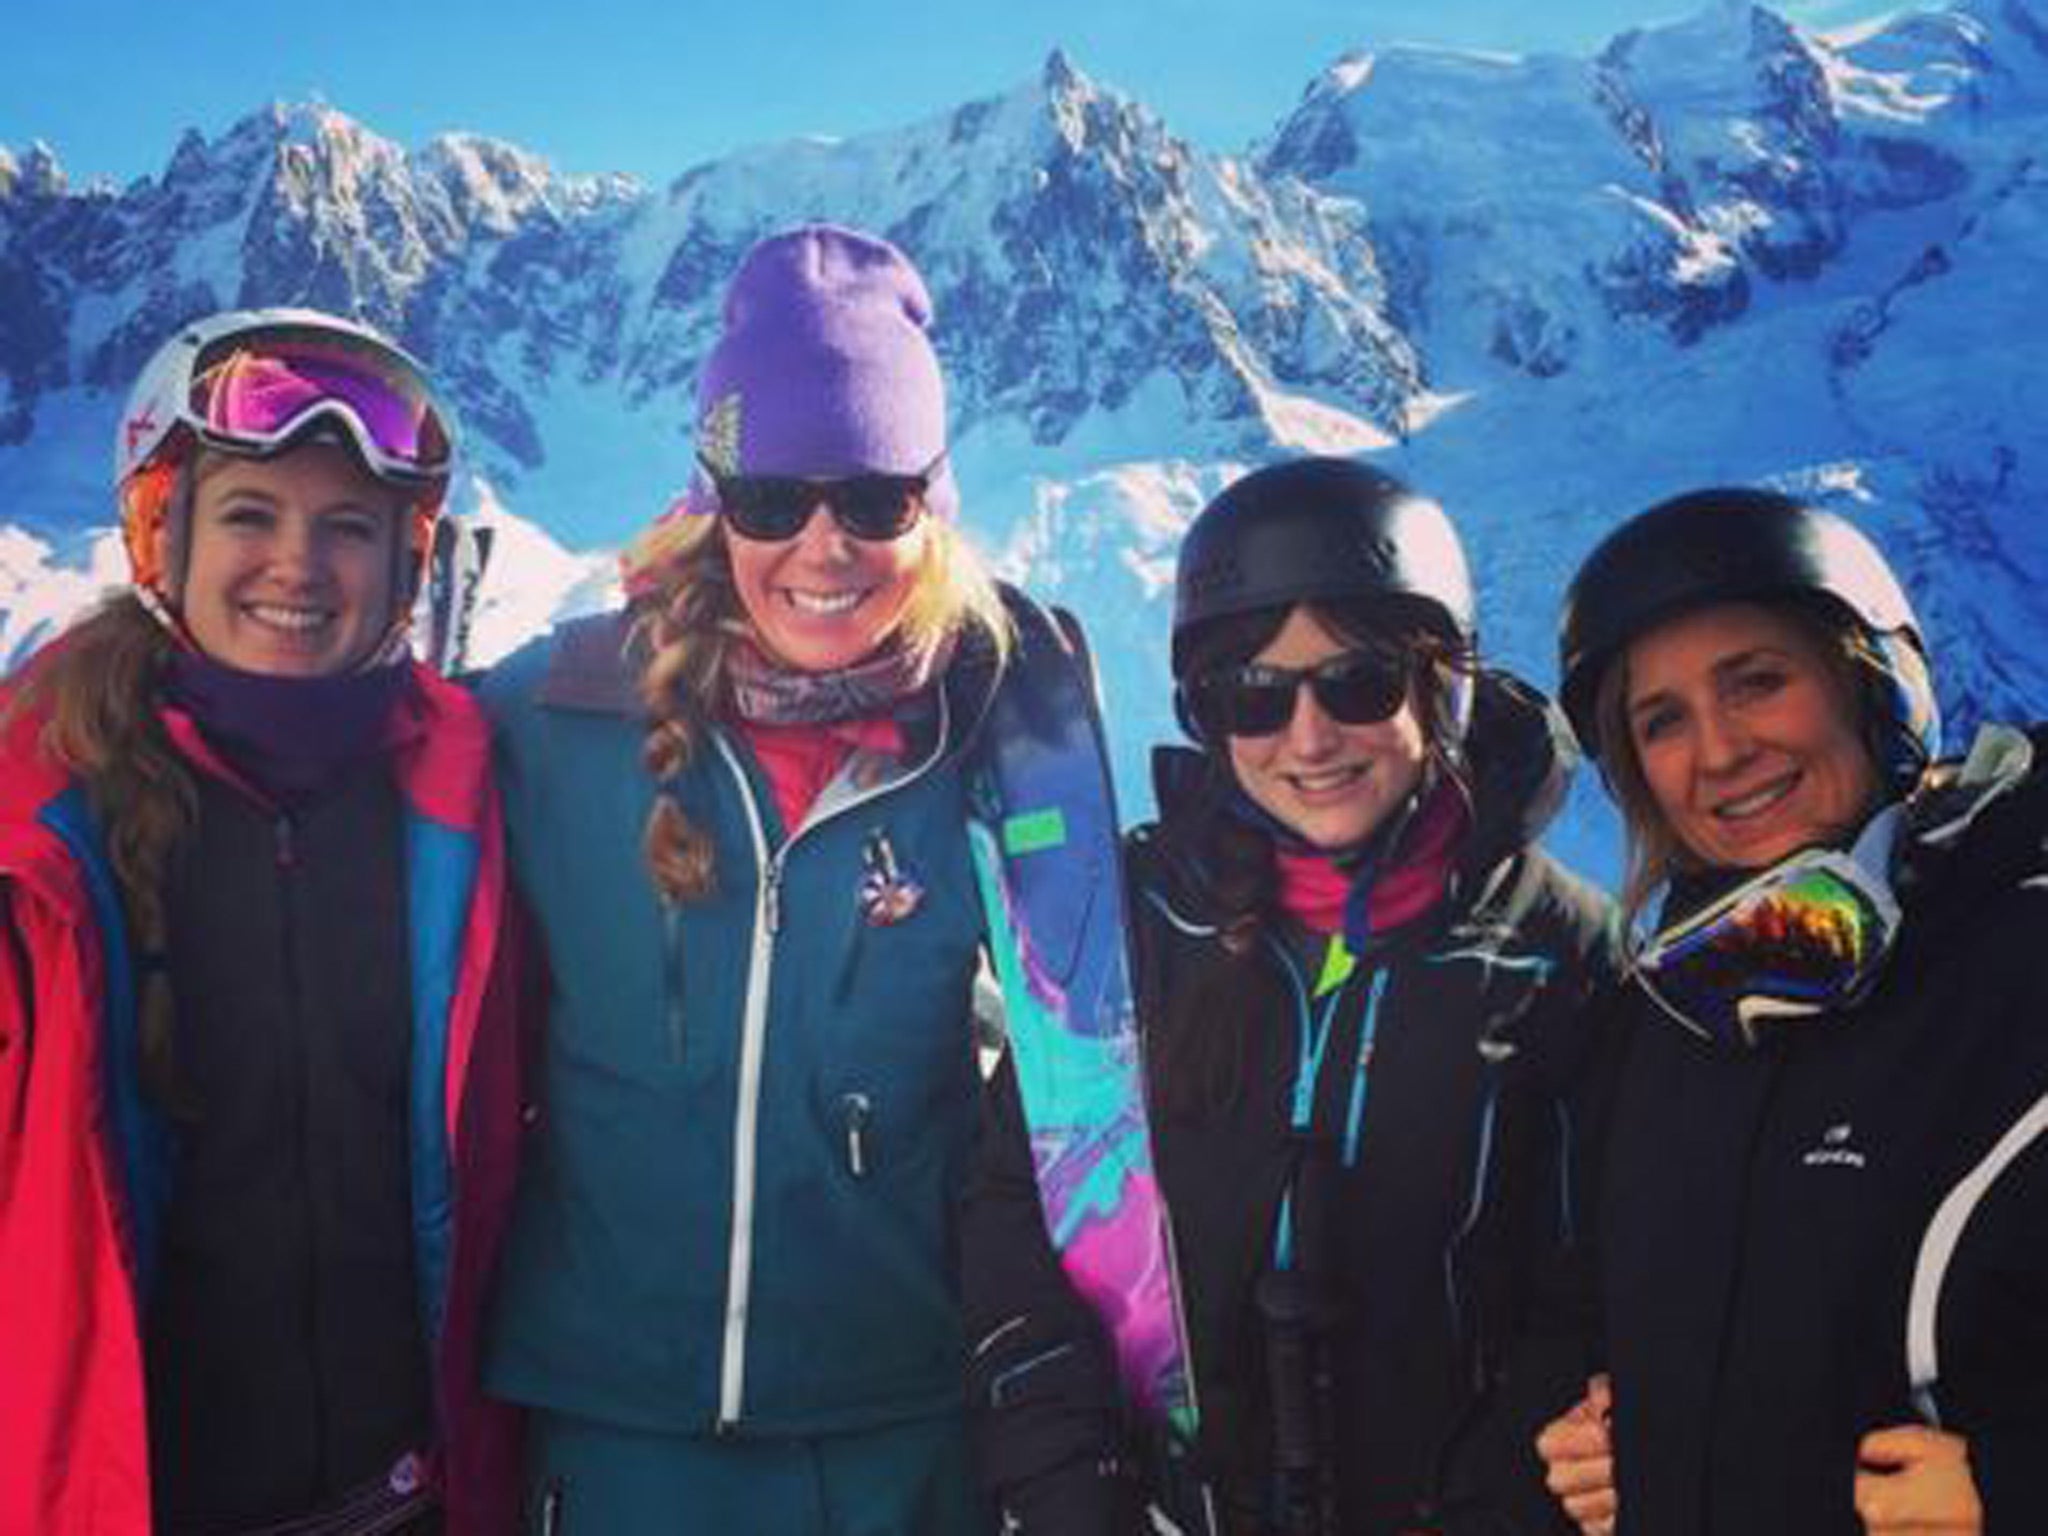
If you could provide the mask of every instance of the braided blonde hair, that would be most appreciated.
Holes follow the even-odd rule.
[[[728,667],[735,645],[747,642],[753,630],[735,586],[723,524],[716,515],[683,515],[658,523],[624,557],[628,586],[641,589],[632,602],[628,650],[646,658],[638,681],[649,724],[642,760],[657,782],[665,783],[692,762],[706,722],[719,716],[728,705]],[[892,638],[915,650],[934,646],[949,635],[979,630],[994,647],[999,660],[1007,655],[1013,632],[994,579],[966,539],[949,521],[930,518],[908,603]],[[715,879],[712,838],[691,822],[671,794],[658,793],[642,841],[650,876],[661,895],[670,902],[693,902],[709,896]]]

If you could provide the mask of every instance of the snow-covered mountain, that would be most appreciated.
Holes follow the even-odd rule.
[[[1142,804],[1142,744],[1170,732],[1163,647],[1173,554],[1186,518],[1240,467],[1289,450],[1370,453],[1443,496],[1472,544],[1492,649],[1546,682],[1556,599],[1576,560],[1611,521],[1672,490],[1716,480],[1770,481],[1836,500],[1896,551],[1923,603],[1952,714],[1967,721],[2048,707],[2048,433],[2027,389],[2048,233],[2048,13],[2041,0],[1978,0],[1836,38],[1808,34],[1761,7],[1725,0],[1687,21],[1625,33],[1589,59],[1386,49],[1336,60],[1274,131],[1240,156],[1202,150],[1059,54],[1016,90],[884,134],[747,148],[652,190],[624,178],[562,177],[529,151],[468,134],[407,151],[327,106],[272,106],[211,141],[190,132],[155,179],[73,189],[50,150],[0,151],[0,660],[17,654],[118,569],[107,541],[106,447],[125,384],[158,338],[188,314],[256,302],[303,302],[366,316],[427,358],[456,405],[468,466],[457,504],[500,528],[479,643],[491,655],[550,615],[606,600],[610,551],[659,511],[687,474],[690,381],[713,335],[722,281],[755,237],[800,218],[829,217],[883,231],[911,251],[933,287],[970,530],[1004,569],[1088,620],[1111,692],[1127,795]],[[1609,834],[1580,809],[1562,840],[1610,869]]]
[[[1348,57],[1324,73],[1256,157],[1267,176],[1290,175],[1365,205],[1398,325],[1414,340],[1429,387],[1464,401],[1408,445],[1407,465],[1456,508],[1488,507],[1501,537],[1474,542],[1491,589],[1541,598],[1557,591],[1605,518],[1676,487],[1727,479],[1766,480],[1832,496],[1873,527],[1905,566],[1938,649],[1945,692],[1960,723],[2048,705],[2047,427],[2028,399],[2039,361],[2014,339],[2038,333],[2039,263],[2048,235],[2048,11],[2022,0],[1991,0],[1830,39],[1803,33],[1761,7],[1726,2],[1678,24],[1621,35],[1592,59],[1479,57],[1408,48]],[[1496,605],[1510,653],[1528,656],[1547,640],[1551,603]]]

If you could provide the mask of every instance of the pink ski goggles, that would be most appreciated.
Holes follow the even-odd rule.
[[[451,439],[425,380],[405,357],[372,341],[310,327],[284,325],[238,331],[204,348],[194,360],[184,418],[210,446],[259,456],[281,450],[316,420],[332,421],[348,431],[369,469],[383,479],[424,484],[446,476],[451,460]]]

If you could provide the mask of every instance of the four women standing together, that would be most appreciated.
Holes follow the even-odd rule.
[[[452,452],[444,417],[410,360],[356,325],[304,312],[252,312],[191,326],[146,370],[123,425],[119,477],[134,587],[38,657],[8,694],[0,849],[0,1531],[362,1536],[378,1532],[1137,1532],[1154,1518],[1226,1533],[2014,1531],[2042,1522],[2028,1457],[2048,1448],[2048,990],[2027,952],[2048,911],[2048,799],[2029,734],[1988,730],[1962,764],[1940,765],[1925,641],[1882,557],[1841,520],[1762,492],[1708,492],[1652,509],[1594,551],[1566,604],[1562,699],[1628,822],[1627,923],[1534,847],[1573,761],[1562,719],[1528,686],[1483,665],[1463,549],[1440,508],[1376,469],[1332,458],[1275,464],[1229,486],[1188,530],[1175,591],[1173,686],[1194,749],[1159,755],[1157,822],[1132,832],[1125,857],[1143,1104],[1171,1237],[1194,1413],[1168,1430],[1120,1386],[1100,1289],[1076,1282],[1033,1175],[1051,1149],[1003,1061],[983,1083],[971,1015],[986,948],[1056,992],[1059,957],[987,902],[974,851],[1057,842],[1061,807],[1001,805],[997,720],[1031,720],[1040,661],[1085,668],[1071,632],[989,577],[961,538],[926,288],[894,246],[816,224],[762,241],[736,273],[697,395],[698,475],[685,502],[633,550],[624,610],[560,627],[464,693],[405,660],[405,622]]]

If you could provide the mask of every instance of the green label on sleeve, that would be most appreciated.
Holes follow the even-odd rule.
[[[1007,818],[1003,823],[1002,836],[1005,852],[1011,855],[1022,855],[1060,846],[1065,843],[1067,834],[1063,812],[1056,807],[1027,812]]]

